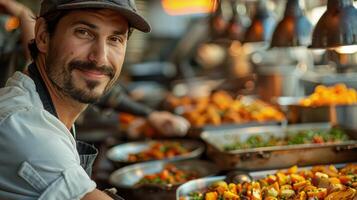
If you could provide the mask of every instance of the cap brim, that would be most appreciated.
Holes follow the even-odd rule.
[[[71,3],[59,5],[57,9],[62,10],[72,9],[93,8],[102,8],[115,10],[119,12],[122,16],[126,18],[129,24],[129,26],[139,30],[143,32],[150,32],[151,28],[148,22],[141,16],[135,12],[124,7],[119,5],[116,5],[112,3],[101,2],[95,1],[84,1],[86,2]]]

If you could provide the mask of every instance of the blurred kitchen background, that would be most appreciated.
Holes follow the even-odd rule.
[[[320,83],[330,85],[341,81],[352,87],[356,87],[356,80],[355,76],[357,57],[353,50],[347,53],[323,49],[309,49],[313,29],[326,9],[327,0],[206,0],[136,0],[137,7],[141,14],[146,17],[152,26],[152,32],[148,34],[135,31],[129,41],[127,50],[127,54],[121,80],[135,99],[145,102],[154,107],[164,98],[167,91],[173,91],[175,95],[182,96],[190,93],[194,95],[207,95],[213,87],[203,84],[198,84],[203,81],[216,80],[234,81],[234,86],[227,83],[225,87],[253,94],[257,94],[264,99],[270,101],[272,97],[287,96],[301,96],[311,93],[314,87]],[[9,27],[9,16],[1,16],[2,28],[0,38],[2,70],[1,75],[1,85],[14,70],[23,68],[24,64],[21,54],[19,31],[17,27]],[[19,1],[36,11],[39,7],[39,0]],[[285,11],[294,20],[286,21],[277,30],[277,24],[283,20]],[[272,39],[274,31],[279,32]]]
[[[317,85],[331,86],[343,82],[347,87],[357,89],[357,19],[356,10],[343,12],[343,7],[350,4],[357,5],[357,1],[347,0],[210,0],[136,0],[139,12],[148,19],[152,27],[152,32],[148,34],[134,31],[128,42],[127,53],[120,80],[122,86],[132,98],[153,108],[161,110],[167,108],[167,96],[197,98],[209,96],[212,92],[223,90],[235,97],[242,95],[260,99],[270,104],[279,105],[281,110],[299,98],[310,95]],[[104,153],[110,146],[127,140],[125,133],[127,127],[115,112],[96,108],[91,106],[78,122],[79,130],[78,137],[98,145]],[[23,58],[18,24],[9,16],[1,15],[0,20],[0,66],[0,81],[1,87],[14,71],[23,69],[25,62]],[[94,169],[97,182],[106,186],[109,173],[113,168],[109,163],[99,159],[98,163]],[[317,24],[327,9],[327,3],[332,11],[337,10],[342,16],[334,20],[326,19],[318,29]],[[18,0],[37,12],[40,0]],[[323,29],[324,24],[328,24],[340,31],[337,27],[351,29],[344,32],[333,32],[333,28],[327,30]],[[339,38],[341,43],[330,43],[329,38]]]

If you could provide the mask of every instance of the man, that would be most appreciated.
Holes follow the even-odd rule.
[[[111,90],[96,103],[96,106],[102,107],[107,109],[112,107],[115,111],[122,112],[126,112],[138,116],[146,118],[150,125],[154,127],[162,136],[182,136],[186,133],[189,126],[189,122],[183,118],[164,111],[158,111],[154,110],[147,106],[136,102],[126,95],[126,92],[122,90],[120,85],[116,84]],[[31,58],[29,49],[27,47],[28,44],[34,37],[35,18],[34,15],[30,9],[15,0],[0,0],[0,13],[8,14],[12,16],[16,16],[20,20],[23,49],[25,50],[25,56],[27,63],[31,63]]]
[[[146,32],[150,32],[150,26],[137,12],[133,0],[43,0],[40,11],[40,15],[35,24],[35,38],[29,46],[33,62],[25,73],[17,72],[8,80],[6,87],[0,89],[0,199],[111,199],[108,195],[96,189],[96,185],[90,178],[91,165],[97,153],[92,146],[75,141],[75,131],[73,125],[76,119],[89,103],[94,103],[113,86],[118,78],[124,59],[127,40],[133,28]]]

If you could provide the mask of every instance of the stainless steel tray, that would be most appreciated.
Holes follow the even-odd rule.
[[[178,169],[190,171],[196,171],[199,178],[204,177],[216,175],[220,171],[215,164],[211,162],[199,160],[186,160],[184,161],[159,161],[143,163],[136,164],[124,167],[112,173],[109,180],[111,184],[115,186],[118,190],[118,194],[127,199],[135,200],[136,199],[154,200],[159,199],[171,200],[175,199],[176,190],[179,185],[168,186],[150,185],[134,185],[145,175],[159,172],[163,169],[165,164],[168,163],[174,164]]]
[[[308,107],[299,105],[299,101],[305,97],[279,97],[273,100],[275,104],[277,104],[286,116],[289,123],[305,123],[330,122],[337,125],[348,128],[352,128],[357,130],[357,126],[354,119],[356,119],[357,113],[357,104],[347,105],[334,105],[314,106]]]
[[[114,146],[107,152],[107,158],[111,161],[116,165],[121,167],[125,165],[137,163],[138,162],[132,162],[128,160],[128,155],[132,153],[138,153],[145,150],[149,148],[152,143],[161,142],[167,142],[167,141],[180,143],[182,146],[189,150],[188,154],[181,155],[170,158],[162,159],[165,160],[183,160],[188,159],[197,158],[203,153],[205,148],[203,143],[195,140],[185,139],[173,139],[171,140],[152,140],[126,143]],[[141,162],[149,162],[153,160],[143,161]]]
[[[277,104],[284,113],[286,116],[289,123],[308,123],[329,122],[333,117],[333,108],[334,107],[330,106],[306,107],[306,106],[299,105],[299,102],[302,98],[306,98],[304,97],[293,97],[289,96],[291,97],[277,97],[277,98],[273,100],[275,104]]]
[[[244,142],[252,135],[261,135],[264,139],[268,139],[272,135],[278,138],[285,137],[286,134],[302,130],[317,129],[322,130],[331,129],[330,125],[326,123],[317,123],[313,124],[309,124],[291,125],[284,128],[279,126],[266,126],[214,131],[206,131],[200,136],[207,144],[207,153],[209,158],[216,162],[218,166],[225,170],[235,169],[250,170],[258,170],[280,168],[287,167],[298,164],[301,166],[320,164],[349,162],[357,160],[357,140],[351,140],[339,143],[313,144],[290,145],[282,146],[265,147],[245,149],[230,151],[224,151],[225,146],[233,143],[238,140]],[[350,138],[356,139],[356,135],[350,134]]]
[[[281,126],[279,125],[284,125],[288,122],[286,121],[270,121],[260,122],[256,122],[252,121],[254,122],[241,123],[231,124],[224,124],[217,126],[211,125],[207,125],[200,127],[191,127],[188,132],[187,135],[189,138],[200,138],[201,134],[206,131],[218,131],[234,129],[250,127],[267,126],[272,125]]]
[[[215,182],[226,179],[226,176],[215,176],[213,177],[209,177],[192,180],[181,185],[176,191],[176,200],[190,200],[189,196],[192,192],[199,191],[203,191],[206,189]],[[248,172],[249,176],[256,180],[266,177],[267,175],[274,174],[278,171],[276,170],[266,170],[262,171]],[[345,167],[346,163],[342,164],[336,164],[335,166],[338,168]],[[299,167],[299,170],[310,169],[311,169],[311,166],[307,167]]]
[[[350,105],[346,106],[336,106],[336,123],[340,126],[346,129],[351,130],[357,130],[357,105]]]

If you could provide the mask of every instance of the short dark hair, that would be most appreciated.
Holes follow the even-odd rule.
[[[47,25],[47,30],[50,36],[52,36],[54,33],[56,29],[57,25],[60,20],[61,19],[68,14],[71,10],[58,10],[60,11],[53,12],[40,17],[44,18]],[[35,39],[33,39],[29,42],[28,46],[32,59],[34,60],[37,58],[39,51],[36,44]],[[128,40],[134,29],[129,25],[128,36]]]
[[[47,30],[51,37],[53,35],[56,29],[57,25],[61,18],[62,18],[69,13],[66,9],[65,11],[58,11],[42,16],[45,20],[47,25]],[[28,46],[31,56],[33,60],[36,58],[37,58],[39,51],[36,44],[35,39],[33,39],[29,42]],[[38,16],[37,18],[39,18]]]

